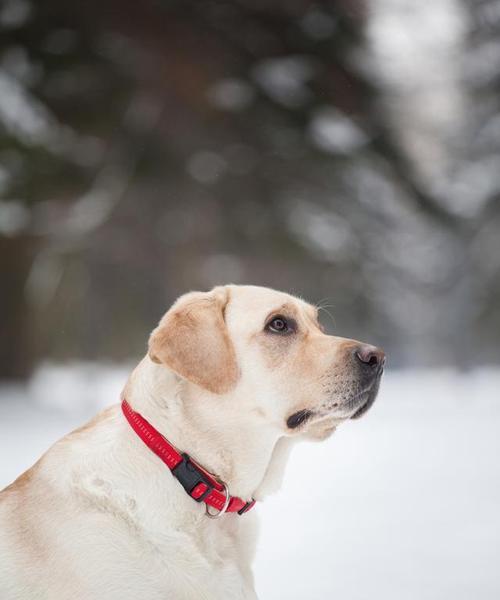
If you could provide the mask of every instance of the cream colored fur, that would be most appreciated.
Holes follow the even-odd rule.
[[[116,404],[97,416],[92,422],[60,440],[28,471],[0,494],[0,600],[211,600],[256,598],[251,567],[256,545],[257,510],[242,516],[227,514],[215,521],[205,517],[205,505],[192,501],[162,463],[133,432]],[[303,436],[323,439],[355,411],[361,393],[351,364],[353,341],[324,335],[317,323],[316,309],[295,297],[268,289],[248,286],[226,286],[205,294],[187,295],[174,306],[151,337],[149,354],[136,367],[123,391],[129,402],[169,440],[227,483],[232,495],[259,500],[279,488],[290,446]],[[263,330],[269,315],[291,313],[299,327],[295,338],[283,339]],[[287,417],[303,407],[315,411],[314,418],[295,430],[287,428]],[[177,327],[174,310],[184,319],[186,309],[192,314],[192,329],[166,330],[161,327]],[[171,351],[172,344],[184,344],[181,364]],[[223,328],[217,333],[203,332],[196,338],[199,327]],[[193,339],[202,340],[194,361],[188,364],[194,351]],[[223,352],[224,361],[214,356],[205,364],[205,355]],[[206,310],[221,311],[209,317]],[[219,340],[211,347],[211,339]]]

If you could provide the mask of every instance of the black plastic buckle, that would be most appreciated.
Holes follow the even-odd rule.
[[[192,498],[198,502],[203,501],[210,492],[214,489],[213,486],[204,475],[191,460],[189,455],[186,453],[181,453],[182,461],[172,469],[172,473],[181,484],[187,493],[192,497],[192,492],[199,483],[203,483],[208,487],[199,498]]]

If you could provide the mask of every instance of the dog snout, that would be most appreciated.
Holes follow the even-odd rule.
[[[385,362],[385,354],[383,350],[374,346],[366,344],[362,344],[354,348],[353,352],[355,360],[358,364],[365,376],[370,377],[379,375],[383,369]]]

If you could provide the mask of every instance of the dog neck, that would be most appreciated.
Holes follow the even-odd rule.
[[[248,500],[252,498],[259,500],[280,487],[292,439],[284,436],[278,428],[262,422],[258,415],[247,409],[244,401],[238,405],[238,397],[216,396],[184,381],[164,366],[154,363],[146,356],[132,374],[122,394],[134,409],[150,422],[163,436],[181,452],[187,452],[204,468],[226,483],[231,494]]]

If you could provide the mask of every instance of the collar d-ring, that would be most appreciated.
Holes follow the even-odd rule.
[[[224,489],[225,495],[225,501],[223,506],[220,511],[215,514],[209,513],[209,506],[210,505],[206,504],[206,515],[212,519],[216,519],[223,515],[227,510],[231,498],[229,493],[228,486],[224,482],[220,481],[220,482]]]

